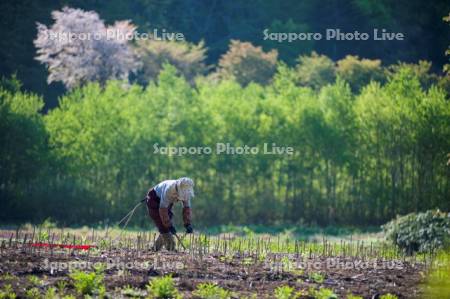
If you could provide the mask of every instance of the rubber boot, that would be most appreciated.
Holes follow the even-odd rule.
[[[163,233],[164,240],[164,244],[167,250],[170,251],[174,251],[175,249],[175,243],[174,236],[170,233],[165,233],[164,235]]]
[[[165,239],[163,235],[164,234],[159,234],[159,235],[154,244],[153,249],[154,251],[158,251],[161,250],[165,243]]]

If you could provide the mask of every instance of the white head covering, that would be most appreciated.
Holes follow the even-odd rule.
[[[194,189],[194,184],[193,180],[187,177],[183,177],[176,180],[176,186],[178,190],[178,193],[180,200],[185,201],[187,202],[190,198],[194,197],[194,192],[193,187]]]

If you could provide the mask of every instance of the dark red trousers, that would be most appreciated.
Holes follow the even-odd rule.
[[[146,199],[146,203],[149,215],[158,229],[160,233],[168,233],[169,229],[163,225],[159,212],[160,200],[153,188],[147,193]],[[168,213],[171,220],[173,216],[172,209],[173,205],[169,205]]]

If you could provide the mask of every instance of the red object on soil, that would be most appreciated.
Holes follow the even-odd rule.
[[[73,245],[59,244],[41,243],[32,243],[31,246],[34,247],[53,247],[64,248],[75,249],[88,250],[91,248],[95,248],[98,246],[90,245]]]

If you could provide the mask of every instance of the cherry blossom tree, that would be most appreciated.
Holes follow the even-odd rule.
[[[129,72],[134,72],[140,67],[130,43],[136,28],[130,21],[119,21],[107,27],[96,12],[65,7],[60,11],[53,11],[52,16],[55,22],[50,27],[37,23],[38,34],[34,42],[37,49],[36,59],[47,66],[49,73],[47,83],[62,81],[68,90],[91,81],[96,81],[103,85],[107,80],[112,79],[128,80]]]

